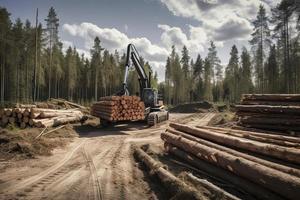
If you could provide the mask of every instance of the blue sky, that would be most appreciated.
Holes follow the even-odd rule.
[[[39,19],[43,24],[51,5],[56,9],[60,22],[59,34],[65,49],[70,45],[75,46],[81,52],[89,56],[89,49],[91,48],[94,37],[99,36],[103,46],[111,51],[117,49],[122,52],[126,47],[129,42],[135,44],[138,50],[143,57],[150,62],[154,70],[158,71],[160,80],[164,79],[164,69],[165,61],[170,51],[171,46],[175,44],[179,53],[183,45],[187,46],[193,59],[199,52],[203,58],[206,56],[210,40],[215,41],[218,49],[218,54],[223,64],[227,64],[229,57],[229,52],[232,45],[236,44],[240,50],[244,46],[249,47],[248,41],[253,28],[251,22],[255,18],[258,6],[261,2],[265,6],[268,12],[270,11],[270,6],[275,5],[278,1],[266,0],[262,1],[258,0],[125,0],[27,0],[0,0],[0,6],[6,7],[11,14],[13,20],[19,17],[23,20],[28,19],[33,23],[35,18],[35,9],[39,8]]]

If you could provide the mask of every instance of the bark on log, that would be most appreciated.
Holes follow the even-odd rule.
[[[25,122],[21,122],[20,124],[20,128],[23,129],[25,129],[27,125]]]
[[[242,100],[241,103],[243,105],[268,105],[277,106],[275,105],[280,106],[300,106],[300,102],[298,101],[299,102],[281,101],[266,101],[258,100],[260,101],[256,100]]]
[[[202,170],[207,173],[212,175],[229,183],[235,185],[238,190],[242,190],[242,192],[246,192],[249,193],[254,196],[258,199],[268,200],[272,199],[273,200],[280,200],[284,199],[280,197],[272,192],[268,190],[264,187],[262,187],[235,174],[226,170],[204,161],[191,154],[188,153],[170,144],[166,143],[165,143],[167,147],[168,152],[182,159],[198,169]]]
[[[102,101],[94,103],[91,108],[91,114],[94,116],[110,121],[134,120],[136,120],[144,119],[144,107],[145,109],[144,103],[139,101],[140,99],[139,97],[133,96],[110,96],[108,97],[104,97],[99,99]]]
[[[75,110],[77,111],[62,111],[58,110],[55,112],[48,112],[44,111],[40,113],[39,117],[42,118],[47,118],[58,117],[62,115],[70,116],[79,115],[81,114],[81,111]]]
[[[263,124],[280,125],[287,125],[296,126],[300,126],[300,119],[296,119],[282,118],[274,118],[270,115],[269,117],[259,117],[253,116],[255,117],[249,116],[244,116],[239,119],[242,123],[247,124]]]
[[[244,132],[231,129],[226,129],[217,127],[203,126],[195,126],[198,128],[206,129],[215,131],[226,135],[230,135],[243,138],[250,139],[262,142],[267,143],[275,144],[288,147],[300,147],[300,143],[300,138],[295,138],[296,140],[298,139],[299,141],[295,142],[290,142],[285,140],[279,136],[277,135],[269,137],[268,136],[267,134],[258,134],[254,133],[254,134],[244,131]]]
[[[242,99],[245,100],[255,100],[272,101],[300,101],[300,95],[298,94],[243,94]]]
[[[226,145],[243,149],[247,150],[261,154],[274,157],[280,159],[300,164],[300,149],[285,148],[277,145],[268,144],[247,139],[240,138],[226,135],[203,129],[197,128],[193,128],[188,126],[175,123],[170,123],[170,127],[171,127],[184,132],[215,142]]]
[[[103,101],[117,101],[121,98],[118,96],[105,96],[107,97],[102,97],[98,100]]]
[[[139,148],[135,148],[134,152],[135,156],[147,166],[152,172],[153,173],[158,176],[158,177],[164,185],[167,188],[176,196],[178,192],[185,193],[187,199],[197,199],[201,200],[205,198],[201,195],[199,193],[197,190],[189,186],[182,181],[171,173],[165,169],[164,169],[162,164],[158,162],[157,162],[141,149]]]
[[[261,113],[249,112],[245,112],[237,111],[236,114],[237,116],[242,117],[246,116],[257,117],[267,118],[269,117],[283,119],[291,119],[291,120],[295,119],[299,120],[300,119],[300,115],[284,114],[279,114],[271,113],[273,114],[267,113]]]
[[[6,116],[9,117],[12,115],[12,109],[5,109],[5,111],[4,111]]]
[[[228,131],[236,133],[249,134],[257,136],[261,136],[261,137],[274,139],[291,142],[294,143],[300,143],[300,138],[296,137],[289,136],[283,135],[281,135],[275,132],[258,132],[243,130],[235,129],[223,128],[219,127],[205,126],[199,126],[197,127],[209,128],[207,129],[217,130]]]
[[[300,127],[296,126],[279,125],[265,124],[246,124],[239,122],[238,125],[241,125],[245,127],[251,128],[255,128],[267,130],[276,131],[300,131]]]
[[[214,148],[221,151],[229,153],[235,156],[244,158],[250,161],[252,161],[271,168],[275,169],[288,174],[291,174],[300,178],[300,170],[286,166],[272,162],[253,156],[243,153],[240,152],[236,150],[220,145],[214,143],[203,139],[198,138],[194,136],[172,129],[168,129],[165,131],[182,137],[183,137],[192,141],[198,142],[200,144],[205,145],[209,147]]]
[[[77,122],[81,120],[82,116],[66,116],[64,117],[59,117],[51,119],[47,121],[43,122],[41,127],[57,127],[55,126],[63,125],[69,123]]]
[[[294,176],[289,175],[257,163],[248,160],[243,158],[237,157],[225,152],[203,145],[197,143],[187,139],[168,133],[162,133],[161,138],[165,141],[190,153],[202,159],[221,167],[249,180],[250,180],[267,188],[278,194],[282,195],[289,199],[297,199],[300,195],[300,179]],[[288,185],[290,187],[285,187]]]
[[[299,115],[300,113],[300,106],[278,106],[260,105],[237,105],[234,107],[238,110],[236,111],[249,112],[267,113],[271,113],[288,114],[294,114]]]
[[[68,101],[64,99],[57,99],[51,98],[50,101],[58,102],[59,103],[64,104],[68,104],[72,106],[83,110],[87,110],[87,108],[78,104]]]
[[[216,198],[217,197],[219,199],[238,200],[240,200],[241,199],[229,193],[217,186],[205,179],[201,179],[197,177],[190,173],[185,173],[184,176],[186,179],[193,183],[197,186],[201,186],[212,192]]]

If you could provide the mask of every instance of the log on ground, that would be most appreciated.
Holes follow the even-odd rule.
[[[269,156],[283,160],[292,162],[300,164],[300,149],[288,148],[277,145],[269,144],[242,138],[226,135],[208,130],[204,129],[189,127],[189,126],[176,123],[170,123],[169,126],[177,130],[192,134],[192,135],[215,142],[233,147],[236,147],[242,149]]]
[[[225,152],[203,145],[197,143],[187,139],[168,133],[162,133],[161,137],[164,141],[184,150],[200,158],[232,172],[238,175],[256,183],[271,190],[276,193],[281,195],[289,199],[297,199],[300,194],[300,179],[294,176],[289,175],[257,163],[248,160],[243,158],[237,157]],[[286,188],[283,191],[282,188]],[[290,187],[285,187],[288,185]]]

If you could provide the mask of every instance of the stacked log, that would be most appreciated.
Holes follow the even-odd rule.
[[[297,199],[300,194],[300,171],[297,167],[300,163],[299,156],[300,158],[299,138],[288,136],[273,135],[246,131],[232,130],[205,126],[193,127],[176,123],[170,123],[170,126],[161,136],[165,143],[166,150],[180,157],[201,170],[210,171],[209,167],[203,168],[204,165],[198,163],[203,162],[226,171],[234,177],[238,177],[242,180],[246,180],[256,184],[264,190],[269,191],[268,194],[274,193],[280,197],[291,199]],[[249,189],[249,192],[256,192],[250,187],[245,189]],[[236,181],[236,183],[243,183],[243,181]],[[227,176],[224,178],[228,179],[232,177]],[[222,173],[219,173],[222,177]]]
[[[246,127],[258,128],[263,129],[269,130],[292,131],[300,131],[300,94],[244,94],[241,101],[241,105],[236,105],[236,114],[239,120],[239,125]]]
[[[59,110],[53,109],[46,109],[36,108],[36,106],[27,106],[29,107],[7,108],[0,109],[0,125],[5,128],[9,124],[13,125],[18,126],[23,129],[27,127],[52,127],[68,123],[76,122],[81,121],[84,117],[81,111],[74,109]]]
[[[136,96],[108,96],[106,97],[102,97],[101,96],[100,101],[94,103],[91,108],[91,115],[110,121],[136,120],[143,120],[144,118],[145,105],[144,104],[140,99],[140,97]]]

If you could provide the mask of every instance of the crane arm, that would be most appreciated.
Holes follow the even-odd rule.
[[[134,45],[133,44],[129,44],[127,48],[127,55],[125,67],[125,73],[122,88],[121,94],[119,95],[129,95],[129,93],[127,87],[127,80],[130,66],[133,64],[138,74],[139,78],[140,89],[141,91],[145,88],[150,88],[150,80],[146,74],[145,69],[144,71],[144,66],[141,64],[139,55]]]

